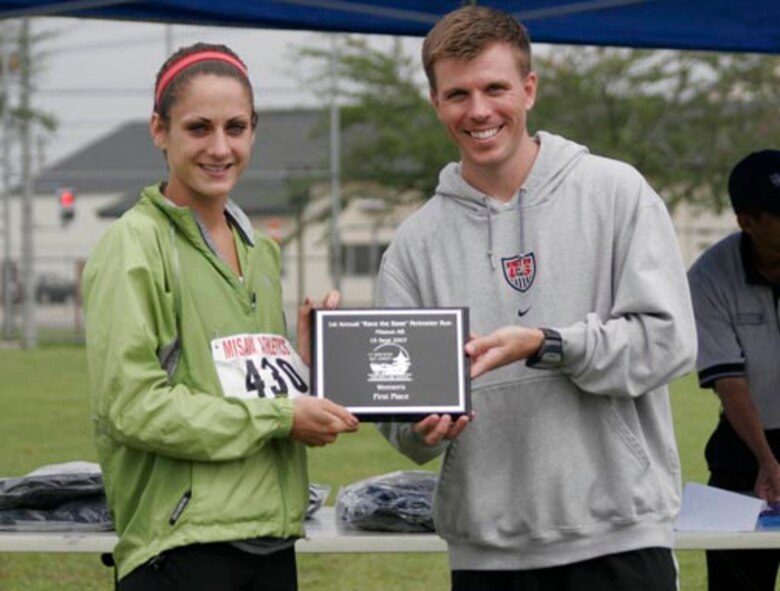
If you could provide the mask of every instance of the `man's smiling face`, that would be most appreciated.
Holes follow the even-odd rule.
[[[493,171],[497,173],[509,166],[520,166],[520,148],[527,136],[527,113],[533,106],[536,94],[537,76],[532,72],[523,77],[521,73],[516,50],[504,43],[492,43],[474,59],[442,58],[433,64],[437,89],[431,91],[431,100],[441,121],[460,150],[464,177],[471,171]]]

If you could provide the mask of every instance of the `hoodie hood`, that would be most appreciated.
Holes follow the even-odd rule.
[[[450,163],[441,170],[436,194],[452,200],[459,205],[468,209],[478,216],[485,216],[487,220],[487,255],[490,259],[492,268],[497,269],[493,253],[493,216],[509,209],[514,209],[520,217],[520,234],[519,238],[520,252],[525,252],[525,219],[522,210],[535,206],[549,199],[555,190],[588,152],[586,147],[556,135],[541,131],[533,137],[541,147],[525,181],[518,191],[517,202],[503,208],[487,194],[469,184],[461,175],[461,163]]]
[[[541,131],[533,137],[539,143],[540,149],[528,176],[520,189],[522,207],[532,206],[549,198],[551,193],[556,189],[578,162],[589,151],[586,147],[556,135]],[[470,184],[461,176],[461,163],[450,163],[441,170],[436,194],[458,200],[466,207],[477,210],[487,207],[486,197],[491,197]]]

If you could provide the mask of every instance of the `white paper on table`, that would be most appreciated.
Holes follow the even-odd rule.
[[[732,532],[755,531],[759,514],[764,507],[764,501],[761,499],[697,483],[689,482],[684,487],[681,510],[675,523],[675,531],[711,531]]]

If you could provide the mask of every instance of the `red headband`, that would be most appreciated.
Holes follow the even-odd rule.
[[[174,64],[163,74],[158,83],[155,92],[155,106],[158,106],[164,92],[176,75],[186,68],[201,61],[214,60],[225,62],[235,66],[248,80],[248,73],[246,67],[236,58],[230,55],[216,51],[202,51],[185,56]]]

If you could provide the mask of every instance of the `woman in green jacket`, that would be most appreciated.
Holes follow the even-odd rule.
[[[346,409],[326,400],[307,396],[308,351],[302,350],[303,362],[285,338],[279,270],[279,250],[274,242],[253,232],[246,216],[228,197],[249,161],[256,127],[252,88],[244,63],[225,46],[198,44],[180,50],[165,62],[157,77],[150,135],[168,163],[168,180],[144,189],[137,204],[107,231],[87,264],[84,277],[87,349],[98,454],[119,540],[114,553],[121,591],[243,589],[296,590],[294,541],[302,536],[308,493],[305,446],[332,443],[340,433],[357,429],[357,420]],[[299,343],[307,343],[309,303],[299,313]],[[322,305],[335,306],[338,294],[331,294]]]

